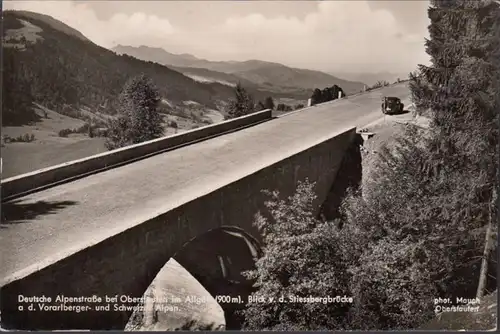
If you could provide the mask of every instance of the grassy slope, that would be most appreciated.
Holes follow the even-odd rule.
[[[18,11],[17,13],[22,16],[26,18],[32,18],[46,23],[56,29],[65,33],[76,37],[84,41],[90,42],[91,41],[87,38],[80,32],[68,26],[60,21],[55,19],[50,16],[38,13],[26,11]]]
[[[83,121],[59,114],[53,111],[46,110],[48,118],[43,118],[41,110],[37,108],[36,111],[42,117],[41,121],[29,126],[15,127],[2,127],[2,135],[7,135],[11,137],[15,137],[26,134],[34,134],[36,141],[29,143],[7,143],[2,147],[3,169],[1,179],[25,173],[38,169],[100,153],[106,151],[103,138],[93,138],[80,134],[75,134],[71,135],[67,138],[62,138],[57,135],[58,131],[68,128],[77,128],[83,125]]]
[[[40,117],[40,121],[31,125],[2,127],[2,135],[14,138],[26,134],[35,134],[35,142],[5,143],[2,148],[3,167],[2,179],[44,168],[66,162],[83,158],[107,151],[104,145],[105,138],[91,138],[84,134],[71,134],[66,138],[58,136],[58,132],[63,129],[74,129],[84,125],[84,121],[63,115],[41,106],[37,106],[33,108]],[[214,110],[197,109],[195,105],[184,109],[191,111],[186,115],[182,112],[164,115],[164,121],[165,135],[170,135],[212,123],[220,122],[224,118],[221,114]],[[172,120],[178,125],[177,130],[169,125]],[[86,111],[97,117],[100,115]],[[46,119],[43,110],[48,114]]]

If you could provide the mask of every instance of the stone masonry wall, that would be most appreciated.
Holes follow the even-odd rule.
[[[141,297],[158,272],[173,255],[189,240],[212,229],[223,226],[237,226],[259,239],[252,225],[256,212],[261,209],[266,198],[261,189],[279,190],[283,196],[290,196],[295,190],[297,181],[307,179],[315,181],[318,198],[318,209],[330,190],[345,151],[356,136],[354,128],[329,140],[266,168],[135,227],[77,253],[24,278],[2,287],[0,298],[2,325],[5,329],[45,330],[68,329],[123,329],[132,313],[132,308],[138,300],[127,303],[110,301],[111,311],[95,311],[96,303],[67,303],[67,305],[83,305],[91,308],[83,312],[37,312],[40,303],[33,303],[33,311],[18,311],[18,296],[52,297],[52,303],[42,303],[46,305],[60,305],[53,300],[58,296],[75,297],[101,297],[103,306],[108,304],[106,297],[124,296],[132,298]],[[129,306],[129,310],[113,311],[113,305]]]

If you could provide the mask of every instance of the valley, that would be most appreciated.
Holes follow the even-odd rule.
[[[143,61],[127,55],[118,55],[93,43],[76,30],[46,15],[23,11],[6,11],[4,15],[4,83],[3,87],[4,101],[2,132],[3,179],[107,151],[102,137],[89,137],[88,132],[79,130],[87,124],[105,128],[107,119],[116,118],[118,99],[121,89],[128,78],[143,73],[149,75],[157,86],[162,97],[159,110],[163,114],[165,135],[170,135],[198,127],[222,121],[224,117],[223,105],[233,96],[234,85],[239,82],[236,76],[197,68],[178,71],[150,61]],[[305,104],[311,92],[303,89],[287,92],[242,80],[248,90],[256,100],[262,100],[272,95],[277,103]],[[59,135],[60,131],[74,132],[64,136]],[[34,136],[33,140],[24,140],[23,136]]]

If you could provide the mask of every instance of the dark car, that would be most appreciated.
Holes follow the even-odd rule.
[[[383,102],[381,106],[382,113],[387,114],[389,114],[402,113],[404,109],[404,105],[399,98],[395,97],[383,97]]]

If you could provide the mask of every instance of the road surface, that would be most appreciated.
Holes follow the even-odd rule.
[[[0,285],[22,277],[122,231],[214,190],[295,153],[319,143],[333,134],[353,126],[359,127],[374,121],[382,116],[380,108],[382,94],[397,96],[406,102],[410,96],[406,83],[304,109],[259,125],[165,153],[26,196],[2,206],[2,222],[0,230],[0,242],[2,246],[0,260],[1,276]]]

